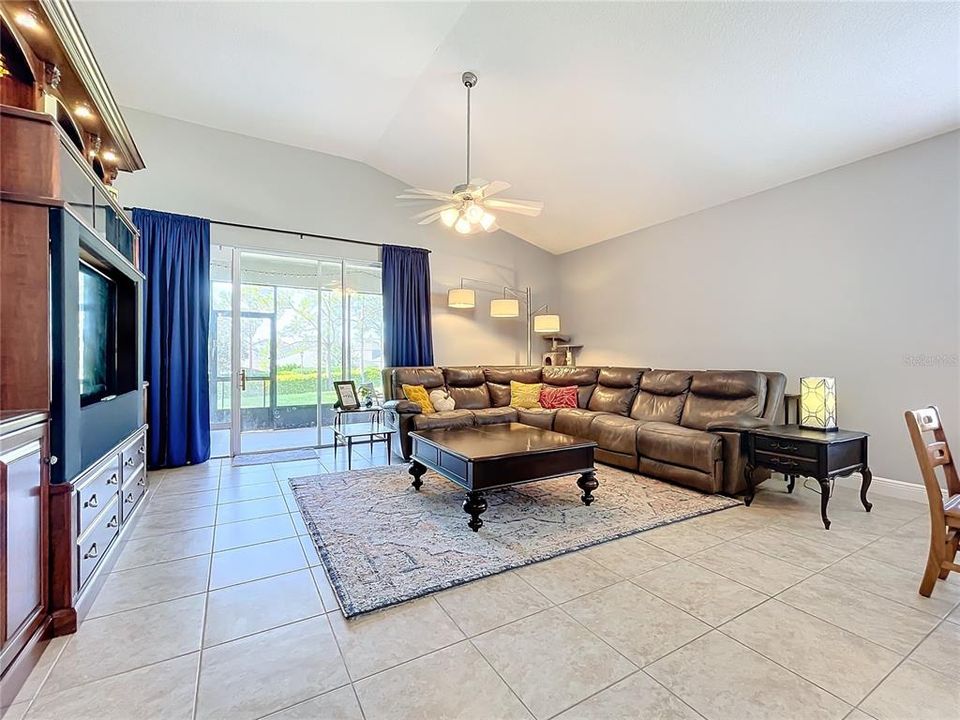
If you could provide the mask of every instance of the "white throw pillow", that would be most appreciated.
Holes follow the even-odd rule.
[[[435,389],[429,393],[430,400],[434,407],[438,412],[451,410],[455,409],[455,401],[445,389]]]

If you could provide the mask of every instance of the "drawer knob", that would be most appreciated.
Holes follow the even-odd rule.
[[[140,455],[144,455],[145,453],[145,447],[144,445],[140,445],[138,449],[138,454]]]
[[[132,458],[129,458],[124,461],[124,465],[128,467],[132,467],[133,466],[135,462],[134,458],[130,457]]]
[[[129,503],[133,502],[134,497],[132,492],[129,492],[124,499],[125,503]]]
[[[99,504],[98,499],[96,494],[94,494],[83,504],[87,507],[96,508]]]
[[[98,556],[98,550],[97,545],[98,544],[94,543],[88,552],[84,554],[84,559],[94,558]]]
[[[106,527],[110,528],[114,528],[118,526],[119,524],[118,518],[115,514],[107,524]]]
[[[54,455],[50,455],[47,459],[46,457],[46,463],[52,466],[57,464],[58,460],[58,457]]]
[[[106,484],[111,485],[117,485],[118,483],[118,475],[115,471],[108,480]]]
[[[138,486],[143,487],[144,487],[146,483],[146,479],[145,478],[141,478],[138,482]]]

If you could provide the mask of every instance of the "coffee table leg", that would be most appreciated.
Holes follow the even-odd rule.
[[[415,490],[419,490],[423,483],[421,479],[422,475],[426,472],[427,468],[415,460],[413,460],[410,465],[408,472],[413,478],[412,485]]]
[[[483,496],[482,492],[476,491],[469,491],[467,494],[462,506],[464,511],[470,515],[470,519],[467,525],[476,533],[484,524],[480,516],[488,508],[487,503]]]
[[[581,475],[577,480],[577,484],[583,492],[581,496],[581,500],[585,505],[589,506],[595,499],[591,493],[596,490],[599,484],[595,476],[595,472],[591,471]]]

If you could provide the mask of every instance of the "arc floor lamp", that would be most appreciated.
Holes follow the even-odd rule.
[[[549,307],[546,303],[534,309],[531,290],[529,287],[521,289],[511,287],[472,278],[461,277],[459,287],[448,290],[448,307],[456,309],[471,309],[476,307],[476,292],[474,288],[464,286],[465,283],[493,288],[498,296],[490,300],[490,316],[494,318],[513,318],[520,317],[521,305],[525,307],[527,352],[527,365],[532,364],[532,333],[558,333],[560,329],[560,316],[549,312]]]

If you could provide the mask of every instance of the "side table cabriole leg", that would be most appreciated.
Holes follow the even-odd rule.
[[[468,491],[462,506],[464,511],[470,515],[470,519],[467,524],[474,532],[478,532],[484,523],[480,516],[488,508],[487,503],[483,496],[482,492],[476,491]]]
[[[581,499],[584,505],[589,506],[595,499],[591,493],[598,488],[599,484],[594,471],[583,473],[577,480],[577,485],[582,491]]]
[[[411,483],[415,490],[419,490],[423,483],[421,477],[426,472],[427,468],[415,460],[412,460],[408,472],[413,478],[412,483]]]
[[[831,483],[829,478],[819,479],[818,480],[821,490],[821,517],[825,529],[829,530],[831,523],[827,516],[827,509],[830,498]]]
[[[754,499],[755,493],[755,488],[753,480],[753,466],[747,462],[744,469],[744,479],[746,486],[746,492],[743,499],[745,506],[749,507]]]
[[[867,499],[867,493],[872,481],[872,471],[865,465],[861,471],[862,479],[860,491],[860,500],[866,512],[870,512],[872,509],[872,504]]]
[[[788,483],[787,490],[788,494],[792,494],[795,487],[796,475],[789,475],[785,478]]]

